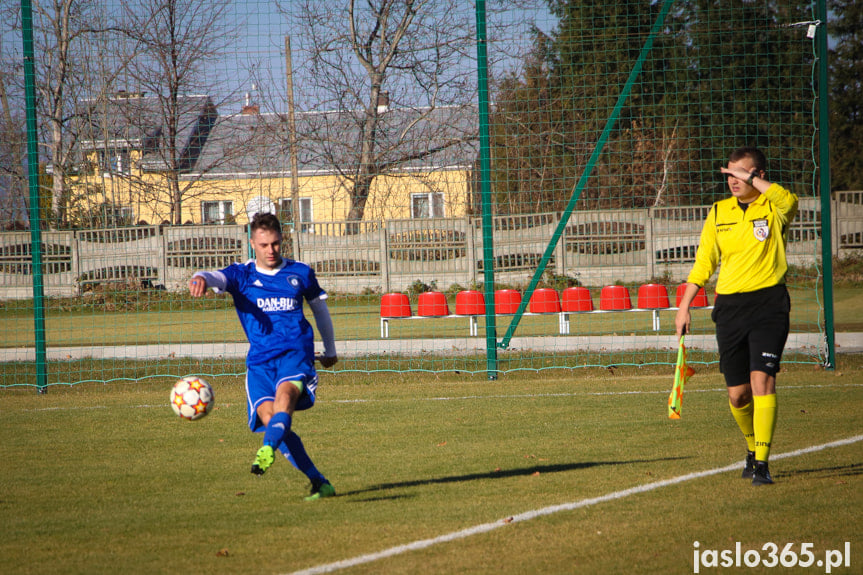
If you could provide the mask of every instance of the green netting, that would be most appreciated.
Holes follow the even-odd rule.
[[[784,362],[826,363],[831,357],[823,296],[822,251],[861,248],[861,192],[843,192],[822,203],[822,164],[819,35],[826,33],[813,4],[801,2],[622,1],[603,6],[569,2],[370,2],[144,0],[59,2],[72,6],[67,52],[51,6],[30,5],[4,2],[3,103],[0,185],[0,330],[0,387],[201,374],[242,374],[246,343],[229,298],[211,294],[203,300],[190,299],[184,285],[194,271],[216,269],[250,257],[247,222],[259,210],[277,213],[285,225],[284,255],[312,264],[329,297],[340,357],[336,371],[446,371],[504,373],[515,370],[674,363],[676,292],[692,265],[702,223],[712,203],[728,194],[720,168],[739,145],[756,145],[767,153],[769,177],[801,196],[799,213],[788,232],[793,324]],[[32,9],[36,161],[27,162],[24,31]],[[716,361],[708,284],[707,307],[694,313],[694,333],[687,338],[692,363]],[[626,293],[632,309],[607,311],[610,293]],[[835,239],[821,234],[831,210],[838,215]],[[35,333],[44,312],[45,365]]]

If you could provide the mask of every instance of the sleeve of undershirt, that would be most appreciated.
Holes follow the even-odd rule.
[[[313,313],[316,325],[324,346],[324,355],[327,357],[334,357],[337,355],[334,337],[334,328],[325,298],[316,298],[308,302]]]
[[[207,287],[213,289],[217,294],[227,290],[227,277],[220,271],[215,271],[211,272],[205,271],[199,271],[194,274],[193,277],[202,277],[207,283]]]

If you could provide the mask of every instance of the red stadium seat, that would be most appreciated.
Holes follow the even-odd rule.
[[[624,310],[632,308],[631,300],[628,289],[624,286],[614,285],[602,287],[600,298],[600,310]]]
[[[670,307],[668,295],[665,286],[658,284],[646,284],[639,287],[637,307],[641,309],[653,309],[666,308]]]
[[[548,288],[541,288],[534,290],[529,303],[529,311],[532,313],[557,313],[561,311],[559,297],[556,290]]]
[[[381,317],[387,318],[410,317],[412,314],[409,299],[407,295],[402,293],[387,293],[382,296],[380,312]]]
[[[456,306],[455,311],[456,315],[480,315],[485,314],[485,306],[484,297],[481,292],[474,290],[465,290],[457,293],[456,298]]]
[[[703,287],[701,287],[692,302],[690,307],[696,308],[697,307],[707,307],[710,305],[705,291]],[[686,283],[679,285],[676,292],[676,307],[679,307],[682,298],[686,288]]]
[[[576,286],[567,288],[563,290],[561,303],[562,311],[567,312],[581,312],[594,310],[592,299],[589,289],[585,287]]]
[[[417,307],[419,316],[434,317],[446,316],[450,314],[445,294],[438,292],[426,292],[419,295]]]
[[[521,302],[521,295],[518,291],[509,289],[495,290],[495,312],[498,314],[515,314]]]

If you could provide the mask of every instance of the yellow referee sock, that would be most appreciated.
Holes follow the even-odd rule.
[[[753,421],[755,433],[755,449],[757,461],[766,461],[768,460],[775,427],[777,415],[777,408],[776,393],[762,396],[754,396],[753,400],[754,406],[754,410]]]
[[[739,408],[733,406],[729,399],[729,404],[732,414],[744,436],[748,447],[748,451],[756,451],[755,433],[754,429],[753,414],[754,411],[753,402],[750,402],[744,406]]]

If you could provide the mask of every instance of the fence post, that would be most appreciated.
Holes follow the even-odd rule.
[[[167,263],[167,252],[166,235],[165,237],[163,226],[159,225],[154,227],[159,239],[158,242],[159,255],[158,253],[159,267],[158,275],[160,284],[167,289],[168,285]]]
[[[78,234],[77,232],[70,232],[71,260],[70,265],[75,279],[74,292],[79,296],[83,295],[82,284],[78,279],[82,277],[82,270],[80,252],[80,244]]]
[[[566,225],[561,230],[561,239],[558,243],[555,250],[556,264],[556,274],[560,276],[566,275],[566,267],[565,263],[566,251],[566,236],[567,238]],[[557,220],[556,224],[559,224],[559,220],[563,216],[557,212],[556,216]]]
[[[470,287],[475,283],[477,278],[476,263],[477,260],[475,231],[472,218],[468,215],[464,216],[466,223],[466,256],[468,260],[467,265],[467,276],[465,286]]]
[[[646,211],[645,236],[645,254],[647,270],[647,277],[652,279],[656,277],[655,272],[655,259],[656,249],[654,237],[654,226],[653,209],[648,207]]]
[[[380,219],[380,224],[378,228],[381,255],[380,260],[380,268],[382,293],[387,293],[391,291],[389,272],[389,260],[387,236],[387,232],[384,221]]]
[[[831,193],[830,206],[831,204],[831,242],[834,250],[834,254],[839,258],[843,257],[842,248],[839,239],[840,216],[839,211],[841,192],[835,195]],[[822,224],[822,238],[824,236]],[[822,211],[822,221],[824,216]]]

